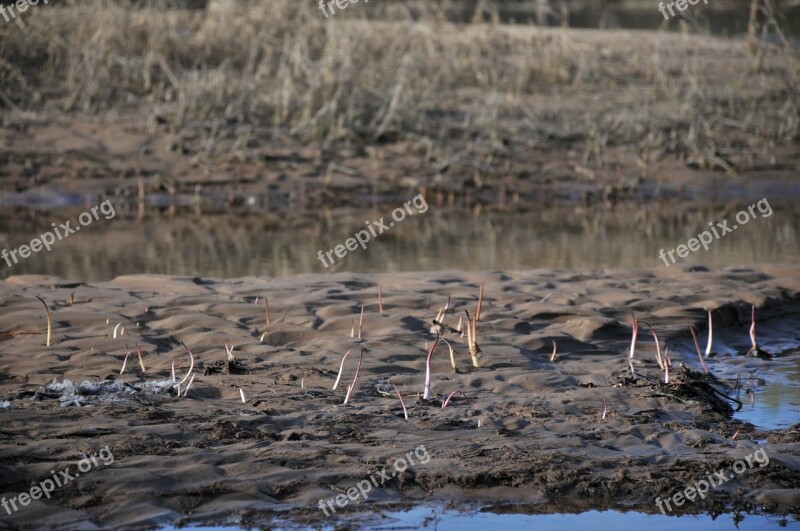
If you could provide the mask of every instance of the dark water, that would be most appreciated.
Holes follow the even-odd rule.
[[[658,9],[659,0],[638,0],[619,1],[597,0],[591,1],[579,0],[549,0],[549,9],[544,9],[541,16],[537,17],[536,0],[523,1],[505,1],[493,2],[497,7],[497,14],[503,23],[540,23],[551,26],[559,26],[565,23],[574,28],[643,29],[647,30],[664,29],[679,31],[685,28],[712,34],[726,36],[740,35],[747,32],[750,0],[708,0],[707,4],[700,0],[698,4],[680,12],[673,8],[676,15],[667,19]],[[775,15],[784,33],[800,37],[800,5],[792,5],[783,1],[783,9]],[[461,20],[470,20],[475,11],[475,1],[463,2]],[[758,18],[759,24],[765,22],[765,13],[760,13]]]

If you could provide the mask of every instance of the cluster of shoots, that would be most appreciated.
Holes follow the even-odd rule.
[[[660,342],[654,328],[647,321],[641,321],[649,330],[655,343],[656,349],[656,361],[661,371],[665,372],[665,383],[669,384],[669,368],[671,364],[666,345],[663,355],[661,351]],[[635,352],[635,347],[638,336],[638,332],[640,321],[635,318],[635,314],[632,313],[633,326],[632,327],[632,338],[628,358],[631,374],[634,374],[633,360]]]
[[[446,330],[445,320],[450,303],[450,298],[448,295],[448,300],[444,307],[445,308],[439,308],[436,318],[433,321],[433,325],[430,329],[431,333],[443,334]]]
[[[139,364],[143,374],[146,370],[143,360],[140,346],[139,346],[137,342],[136,347],[136,351],[138,358]],[[121,376],[125,371],[128,359],[133,353],[132,351],[128,351],[123,361],[122,367],[120,371]],[[173,367],[173,374],[174,372],[174,365]],[[174,373],[173,375],[173,381],[174,379]],[[127,344],[126,349],[127,351]]]
[[[360,339],[362,338],[363,323],[364,311],[364,306],[362,303],[361,308],[359,321],[358,328],[358,333],[357,338]],[[352,338],[356,337],[356,332],[355,323],[353,322],[352,324],[350,337]]]

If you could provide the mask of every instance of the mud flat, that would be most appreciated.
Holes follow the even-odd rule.
[[[0,511],[0,523],[11,526],[159,525],[190,522],[260,524],[278,514],[298,522],[333,524],[339,516],[369,510],[373,503],[402,507],[441,501],[544,512],[623,507],[656,514],[655,498],[667,499],[722,469],[727,476],[749,456],[751,467],[674,512],[764,511],[796,518],[800,500],[800,425],[766,431],[736,419],[737,395],[734,375],[767,374],[771,363],[797,362],[798,350],[774,351],[771,360],[726,353],[719,345],[743,353],[749,348],[750,303],[756,303],[758,343],[769,350],[771,333],[797,342],[800,284],[797,268],[764,268],[690,269],[457,273],[448,271],[389,275],[303,275],[277,279],[254,277],[227,280],[138,275],[88,285],[42,276],[13,276],[0,283],[0,419],[0,495],[17,500],[18,511]],[[431,357],[431,400],[424,400],[426,350],[436,341],[430,323],[450,297],[446,328],[475,313],[481,283],[485,290],[477,331],[480,367],[472,367],[465,337],[449,330],[443,337],[453,346],[457,371],[452,369],[448,346],[440,340]],[[680,348],[688,336],[687,320],[699,327],[701,348],[705,347],[707,309],[713,310],[716,355],[705,360],[712,375],[705,375],[695,354]],[[673,356],[669,385],[657,363],[653,338],[642,323],[630,375],[631,313],[652,325]],[[379,487],[326,517],[319,501],[335,499],[363,480],[380,479],[383,469],[392,475]],[[20,507],[20,495],[65,469],[76,476],[81,475]],[[189,372],[189,349],[193,353],[195,378],[185,398],[178,398],[171,377],[173,361],[178,381]],[[348,405],[342,404],[363,351],[363,362]],[[47,315],[37,296],[44,298],[52,317],[51,346],[46,346]],[[344,353],[350,350],[338,388],[332,390]],[[365,306],[361,340],[357,336],[361,304]],[[754,461],[755,451],[769,458],[764,467]],[[393,387],[404,396],[408,421]],[[401,472],[398,458],[414,460]],[[270,324],[266,323],[265,295],[270,303]]]

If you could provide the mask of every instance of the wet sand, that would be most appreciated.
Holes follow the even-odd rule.
[[[483,504],[514,510],[550,511],[620,507],[655,513],[655,497],[667,498],[762,448],[769,458],[768,466],[751,468],[676,512],[766,509],[772,513],[797,515],[800,504],[800,424],[781,430],[761,430],[731,417],[735,395],[730,378],[717,380],[725,355],[707,360],[712,376],[704,376],[696,358],[672,350],[671,384],[663,384],[650,333],[640,326],[632,378],[628,365],[632,313],[655,328],[662,343],[678,344],[687,338],[687,320],[698,325],[704,346],[706,309],[714,310],[715,337],[747,350],[750,303],[756,303],[759,332],[777,323],[796,323],[800,307],[800,276],[795,268],[562,271],[306,275],[277,279],[258,277],[223,280],[147,275],[121,276],[112,281],[87,284],[40,276],[13,276],[0,283],[0,328],[3,353],[0,369],[0,496],[15,497],[51,476],[108,447],[114,463],[99,465],[10,516],[0,508],[0,523],[13,527],[149,526],[191,522],[261,524],[278,512],[299,522],[334,524],[318,507],[423,446],[430,459],[411,466],[369,493],[369,502],[407,506],[428,501]],[[431,401],[423,400],[426,346],[432,344],[431,321],[451,296],[446,325],[455,327],[465,309],[474,314],[481,282],[486,288],[478,328],[480,368],[472,368],[464,337],[449,331],[443,336],[453,345],[458,370],[452,370],[447,346],[441,341],[431,357]],[[194,353],[196,378],[185,399],[176,397],[169,381],[173,361],[180,380],[189,370],[189,357],[181,341]],[[735,357],[742,376],[772,361]],[[53,319],[52,346],[45,346],[46,317],[37,295],[46,300]],[[363,349],[363,363],[349,404],[342,404]],[[331,390],[344,352],[351,348],[338,390]],[[370,510],[359,498],[335,514]],[[350,338],[364,304],[363,339]],[[124,356],[141,346],[144,374],[134,353],[120,376]],[[410,418],[406,421],[392,384],[403,394]],[[227,363],[224,345],[232,345],[236,363]],[[263,296],[269,299],[271,322],[267,326]],[[441,402],[453,391],[458,393],[444,409]],[[378,284],[385,311],[378,311]],[[553,340],[558,358],[550,362]]]

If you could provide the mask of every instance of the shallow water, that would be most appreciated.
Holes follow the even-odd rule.
[[[743,328],[730,327],[715,331],[712,356],[707,361],[708,368],[715,377],[727,383],[734,391],[728,394],[742,402],[742,408],[734,413],[734,418],[748,422],[761,429],[783,429],[800,423],[800,333],[796,329],[796,322],[792,316],[784,319],[775,319],[757,324],[759,346],[773,355],[773,359],[766,360],[743,355],[750,348],[748,332]],[[683,338],[669,345],[671,349],[680,352],[682,361],[698,371],[702,370],[691,338]],[[697,339],[704,350],[707,336],[703,331]]]
[[[0,260],[0,278],[27,273],[49,274],[76,281],[103,281],[122,274],[151,273],[207,277],[278,276],[336,271],[371,272],[438,270],[483,270],[553,268],[599,269],[604,268],[667,268],[658,251],[668,252],[705,230],[709,223],[731,218],[738,208],[728,207],[687,209],[679,205],[664,204],[647,206],[587,207],[578,205],[535,209],[526,213],[493,213],[447,209],[429,205],[428,210],[405,219],[341,259],[332,254],[335,264],[319,261],[318,251],[329,252],[365,227],[365,221],[391,220],[391,206],[362,210],[323,210],[314,215],[272,214],[254,208],[215,214],[178,209],[174,215],[169,210],[149,208],[139,220],[137,210],[118,206],[114,217],[106,221],[103,217],[53,245],[50,252],[43,250],[15,264]],[[770,217],[759,216],[683,259],[674,254],[675,267],[682,265],[722,267],[769,263],[800,264],[800,208],[775,206]],[[79,210],[1,209],[0,214],[0,247],[10,251],[69,219],[75,227]]]
[[[649,515],[637,512],[601,511],[589,511],[578,514],[500,514],[479,511],[463,512],[431,507],[419,507],[406,511],[387,512],[383,511],[350,517],[345,520],[353,529],[408,530],[434,529],[438,531],[466,531],[492,529],[517,529],[562,530],[588,526],[595,531],[638,531],[645,529],[656,531],[671,531],[675,529],[686,531],[727,530],[754,531],[765,529],[798,528],[798,520],[785,520],[780,517],[760,515],[724,514],[714,517],[707,515],[687,515],[679,516]],[[287,521],[280,520],[271,522],[270,529],[306,529],[310,526],[299,526]],[[312,529],[330,530],[341,529],[337,523],[322,521]],[[228,530],[247,529],[236,527],[190,527],[179,528],[187,530]]]
[[[761,381],[748,388],[746,394],[740,398],[744,404],[741,410],[735,414],[735,418],[741,419],[761,428],[784,428],[800,423],[800,356],[795,356],[793,360],[761,372],[760,377]]]

